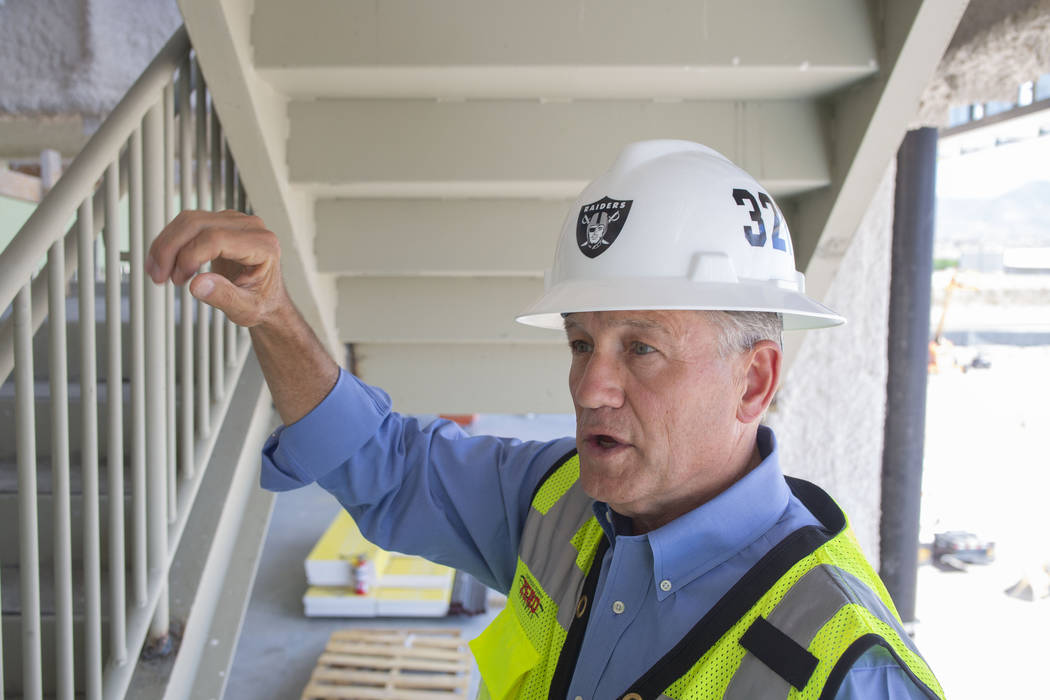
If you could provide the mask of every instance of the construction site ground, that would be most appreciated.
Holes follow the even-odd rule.
[[[1050,556],[1050,458],[1046,443],[1050,427],[1050,346],[981,346],[956,348],[962,364],[977,350],[992,364],[988,369],[946,372],[929,376],[927,408],[921,539],[929,543],[937,531],[967,530],[996,543],[996,560],[988,566],[969,566],[964,572],[929,564],[919,568],[916,640],[943,684],[947,697],[956,700],[996,698],[1050,698],[1046,669],[1050,654],[1050,598],[1045,597]],[[1005,591],[1020,583],[1027,583],[1037,598],[1031,601],[1010,596]],[[1042,316],[1050,322],[1050,307],[1041,308]]]

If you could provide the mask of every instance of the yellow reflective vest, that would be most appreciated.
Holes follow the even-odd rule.
[[[788,478],[790,488],[822,525],[797,529],[763,557],[668,653],[620,694],[620,700],[704,700],[710,698],[761,700],[780,698],[833,698],[847,671],[864,652],[876,644],[885,647],[929,698],[944,698],[937,680],[908,637],[886,589],[862,553],[843,513],[826,493],[809,482]],[[592,501],[579,486],[579,461],[574,450],[552,467],[535,492],[522,535],[514,581],[505,609],[471,645],[482,676],[479,698],[565,698],[582,642],[608,540],[593,514]]]

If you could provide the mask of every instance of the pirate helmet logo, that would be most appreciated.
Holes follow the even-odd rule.
[[[580,251],[588,257],[595,258],[609,248],[619,235],[627,219],[633,200],[614,200],[608,197],[581,207],[577,223],[576,236]]]

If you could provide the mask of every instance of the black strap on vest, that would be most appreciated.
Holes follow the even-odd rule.
[[[565,642],[560,653],[550,687],[549,698],[553,700],[566,698],[578,659],[591,610],[593,606],[595,592],[600,574],[602,562],[609,545],[608,537],[603,533],[597,548],[580,596],[584,600],[582,614],[578,612],[569,628]]]
[[[829,496],[818,487],[802,480],[785,477],[792,491],[819,521],[822,526],[807,526],[793,532],[786,537],[749,570],[671,650],[627,689],[620,697],[634,693],[643,700],[656,698],[691,669],[696,662],[755,605],[758,601],[792,566],[830,540],[846,526],[845,518]]]
[[[787,682],[800,691],[806,686],[819,661],[813,654],[764,618],[759,615],[740,639],[740,645]]]

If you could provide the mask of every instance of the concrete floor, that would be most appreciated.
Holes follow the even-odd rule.
[[[1050,428],[1050,407],[1044,390],[1050,385],[1050,346],[1032,347],[989,346],[980,349],[992,368],[929,376],[928,388],[921,541],[932,541],[933,533],[957,529],[968,530],[996,543],[996,561],[988,566],[973,566],[964,572],[940,570],[931,565],[919,568],[916,641],[941,682],[947,697],[957,700],[976,700],[988,698],[1050,698],[1046,661],[1050,660],[1050,597],[1027,602],[1004,594],[1007,589],[1024,577],[1036,584],[1047,582],[1046,566],[1050,566],[1050,509],[1046,508],[1050,485],[1050,463],[1046,451],[1046,437]],[[964,361],[975,348],[958,349]],[[1050,317],[1045,310],[1037,318]]]

